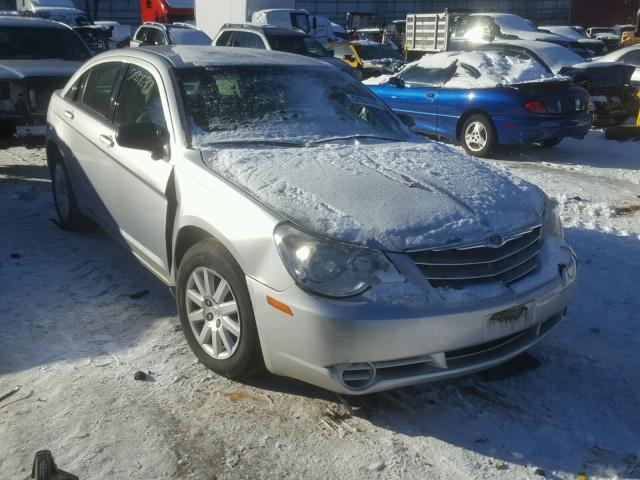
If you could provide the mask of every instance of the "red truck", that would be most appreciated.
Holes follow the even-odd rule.
[[[194,0],[140,0],[141,4],[142,22],[157,22],[162,23],[185,22],[194,21],[195,17],[194,10]]]

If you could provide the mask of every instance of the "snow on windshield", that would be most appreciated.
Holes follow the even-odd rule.
[[[337,70],[311,67],[237,66],[227,67],[190,69],[179,73],[186,113],[190,122],[193,146],[206,149],[210,143],[236,141],[273,141],[302,144],[330,138],[354,135],[375,136],[394,139],[406,139],[407,130],[377,97],[350,76]]]

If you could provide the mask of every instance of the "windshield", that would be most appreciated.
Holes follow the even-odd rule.
[[[355,44],[354,46],[362,60],[390,59],[395,59],[404,60],[401,54],[396,50],[389,47],[384,46],[380,45],[361,45]]]
[[[272,49],[278,51],[292,53],[319,58],[332,56],[330,52],[317,41],[311,38],[303,36],[285,35],[277,36],[269,34],[268,39]]]
[[[211,38],[201,31],[196,29],[176,27],[168,27],[169,36],[173,45],[202,45],[209,46],[212,42]]]
[[[358,81],[346,79],[339,71],[325,68],[303,67],[236,66],[238,67],[201,68],[178,71],[178,75],[186,115],[189,121],[193,146],[203,147],[216,142],[243,141],[287,142],[293,144],[303,144],[340,137],[359,136],[375,136],[387,139],[404,140],[408,137],[405,128],[380,100]]]
[[[91,54],[77,35],[69,29],[47,28],[2,27],[0,31],[0,59],[10,60],[27,59],[57,59],[79,61],[87,60]]]

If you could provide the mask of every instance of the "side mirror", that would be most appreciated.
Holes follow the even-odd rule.
[[[397,76],[393,76],[389,78],[388,83],[399,88],[403,88],[405,87],[405,83],[403,79]]]
[[[342,58],[343,60],[348,62],[352,62],[356,61],[356,60],[355,56],[351,55],[344,55]]]
[[[127,148],[149,151],[153,153],[153,158],[160,158],[164,156],[167,144],[167,133],[164,128],[150,122],[131,124],[124,125],[119,128],[116,137],[117,143],[121,146]]]
[[[405,126],[412,130],[415,128],[416,124],[414,118],[409,115],[405,114],[397,114],[400,119]]]

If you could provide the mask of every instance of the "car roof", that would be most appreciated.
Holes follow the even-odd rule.
[[[233,66],[304,66],[309,67],[332,68],[326,63],[313,58],[289,53],[257,49],[230,47],[196,46],[190,45],[182,46],[159,47],[151,46],[145,46],[133,49],[114,49],[103,53],[93,58],[111,58],[115,60],[124,56],[135,57],[152,62],[160,59],[176,69],[185,69],[198,67]]]
[[[228,23],[223,25],[221,31],[228,30],[242,30],[260,32],[266,35],[273,34],[307,37],[306,33],[300,30],[290,27],[274,25],[253,24],[249,23],[241,24],[236,24]]]
[[[36,27],[41,28],[64,29],[69,29],[70,27],[61,23],[36,17],[20,17],[8,16],[4,17],[0,16],[0,27]]]

